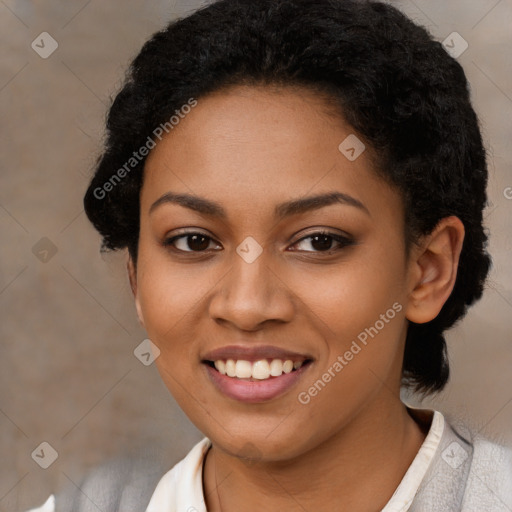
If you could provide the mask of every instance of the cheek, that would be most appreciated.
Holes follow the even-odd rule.
[[[154,361],[164,383],[183,410],[188,411],[197,399],[192,399],[189,391],[197,371],[198,356],[197,351],[197,333],[194,329],[198,315],[198,298],[206,292],[207,284],[195,273],[180,266],[174,265],[158,255],[147,258],[142,266],[139,282],[138,294],[148,336],[160,349],[160,356]]]
[[[299,406],[296,419],[306,431],[311,430],[313,438],[330,435],[339,428],[339,424],[371,401],[380,391],[383,385],[390,389],[394,389],[397,373],[401,364],[401,355],[405,317],[403,311],[399,270],[382,262],[377,271],[363,264],[351,266],[350,271],[339,268],[323,281],[324,286],[315,285],[307,279],[303,281],[303,296],[309,298],[308,303],[321,320],[318,325],[322,326],[325,345],[315,371],[298,391]],[[315,422],[308,423],[308,418],[330,418],[319,425]]]
[[[179,356],[182,351],[190,350],[191,335],[190,328],[194,318],[197,314],[198,298],[206,293],[209,286],[209,280],[206,274],[203,280],[197,271],[193,271],[192,266],[183,265],[179,266],[170,262],[155,250],[153,255],[148,255],[141,265],[138,283],[138,296],[147,332],[150,339],[160,348],[162,357],[158,358],[159,362],[165,360],[166,364],[171,364],[179,359],[184,362]]]
[[[172,336],[173,331],[188,321],[188,315],[194,315],[194,311],[198,306],[198,298],[206,294],[208,290],[214,286],[215,280],[204,264],[184,263],[178,263],[171,261],[165,250],[141,239],[138,290],[139,299],[147,329],[159,336]]]
[[[336,406],[341,395],[346,406],[350,409],[363,402],[394,373],[390,370],[400,364],[405,322],[404,312],[405,288],[404,262],[399,250],[389,251],[381,244],[360,252],[358,257],[332,267],[328,273],[313,275],[304,271],[300,280],[300,290],[296,290],[314,315],[310,315],[322,331],[325,345],[317,371],[309,385],[324,377],[329,382],[324,389],[320,383],[322,398],[313,400],[320,409]]]
[[[392,259],[385,259],[384,254],[376,251],[353,260],[334,265],[328,269],[323,269],[319,272],[288,272],[288,285],[300,297],[303,304],[302,311],[306,314],[322,328],[322,332],[332,340],[339,340],[330,344],[331,349],[340,350],[353,339],[377,322],[381,325],[380,319],[383,314],[388,321],[391,316],[394,321],[396,310],[392,309],[394,303],[404,302],[404,274],[400,262]],[[394,330],[395,334],[400,331],[400,321],[385,323],[387,332],[391,335],[389,327],[391,323],[398,324]],[[387,316],[386,312],[391,309]]]

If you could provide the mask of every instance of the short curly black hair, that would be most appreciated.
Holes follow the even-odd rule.
[[[124,85],[115,98],[108,114],[106,144],[84,198],[85,213],[103,238],[102,251],[127,248],[136,266],[139,231],[139,194],[142,187],[144,160],[140,155],[131,170],[126,165],[137,149],[147,144],[155,130],[191,99],[235,85],[302,86],[328,98],[341,116],[376,155],[375,172],[400,190],[405,206],[406,246],[431,232],[442,218],[455,215],[464,223],[465,236],[454,289],[436,318],[425,324],[409,323],[402,369],[402,385],[424,394],[439,392],[448,382],[449,370],[444,331],[465,315],[468,306],[481,297],[491,260],[486,251],[487,235],[483,226],[483,210],[486,205],[487,163],[477,117],[471,105],[469,88],[463,69],[427,31],[390,5],[381,2],[348,0],[221,0],[205,6],[186,17],[174,21],[147,41],[130,66]]]

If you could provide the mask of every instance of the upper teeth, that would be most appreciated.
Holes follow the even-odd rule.
[[[276,377],[282,375],[282,373],[289,373],[294,369],[302,367],[303,361],[298,361],[275,359],[270,360],[270,362],[266,359],[258,360],[253,363],[246,360],[237,360],[229,359],[227,360],[218,360],[214,361],[215,368],[222,374],[241,379],[246,379],[251,378],[261,380],[267,379],[271,376]]]

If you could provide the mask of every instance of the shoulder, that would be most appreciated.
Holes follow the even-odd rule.
[[[78,512],[91,510],[91,502],[95,505],[94,510],[100,510],[104,512],[123,510],[144,510],[151,498],[152,494],[161,478],[173,465],[177,461],[171,455],[168,450],[159,445],[148,445],[117,456],[107,461],[89,472],[80,480],[72,481],[59,493],[55,497],[55,510],[44,510],[36,512]]]
[[[457,435],[467,440],[471,447],[472,454],[465,489],[463,504],[463,510],[488,510],[508,512],[512,509],[512,446],[503,439],[497,436],[492,438],[480,433],[483,429],[473,424],[458,422],[450,426]]]
[[[441,437],[422,481],[415,496],[410,512],[421,512],[434,509],[438,512],[450,512],[455,510],[463,512],[487,511],[500,512],[512,512],[512,448],[480,434],[482,430],[471,419],[439,414],[438,418],[443,416]]]
[[[475,433],[472,442],[474,451],[473,458],[468,478],[467,492],[465,498],[467,503],[471,505],[473,509],[477,509],[485,504],[488,510],[499,511],[512,511],[512,448],[498,441],[486,438]]]
[[[507,446],[502,440],[495,440],[476,434],[472,439],[474,450],[474,461],[478,466],[485,467],[492,461],[494,470],[498,467],[504,469],[512,470],[512,446]]]
[[[450,429],[459,438],[466,440],[472,447],[472,458],[471,471],[486,473],[490,472],[495,473],[498,469],[506,474],[510,475],[512,471],[512,444],[502,436],[496,435],[492,436],[483,434],[484,427],[468,420],[464,420],[451,418],[447,418],[447,422]]]

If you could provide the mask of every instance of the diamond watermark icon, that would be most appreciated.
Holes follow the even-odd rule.
[[[442,457],[452,468],[457,469],[467,459],[468,455],[467,451],[461,446],[458,442],[454,441],[442,452]]]
[[[364,144],[355,134],[351,134],[345,138],[338,147],[339,151],[350,161],[355,161],[366,149]]]
[[[52,55],[59,46],[57,41],[47,32],[41,32],[32,42],[31,47],[41,58],[46,59]]]
[[[31,457],[41,468],[46,469],[58,458],[58,452],[47,442],[43,442],[32,452]]]
[[[261,246],[253,237],[249,236],[244,239],[242,243],[237,246],[236,251],[242,259],[248,263],[252,263],[260,256],[264,249]]]
[[[135,357],[141,361],[145,366],[149,366],[159,357],[160,353],[160,349],[149,339],[145,339],[135,348],[134,353]]]
[[[452,32],[443,40],[442,44],[446,51],[454,58],[458,58],[469,46],[467,41],[457,32]]]
[[[57,247],[48,237],[42,237],[32,248],[32,253],[43,263],[47,263],[57,252]]]

